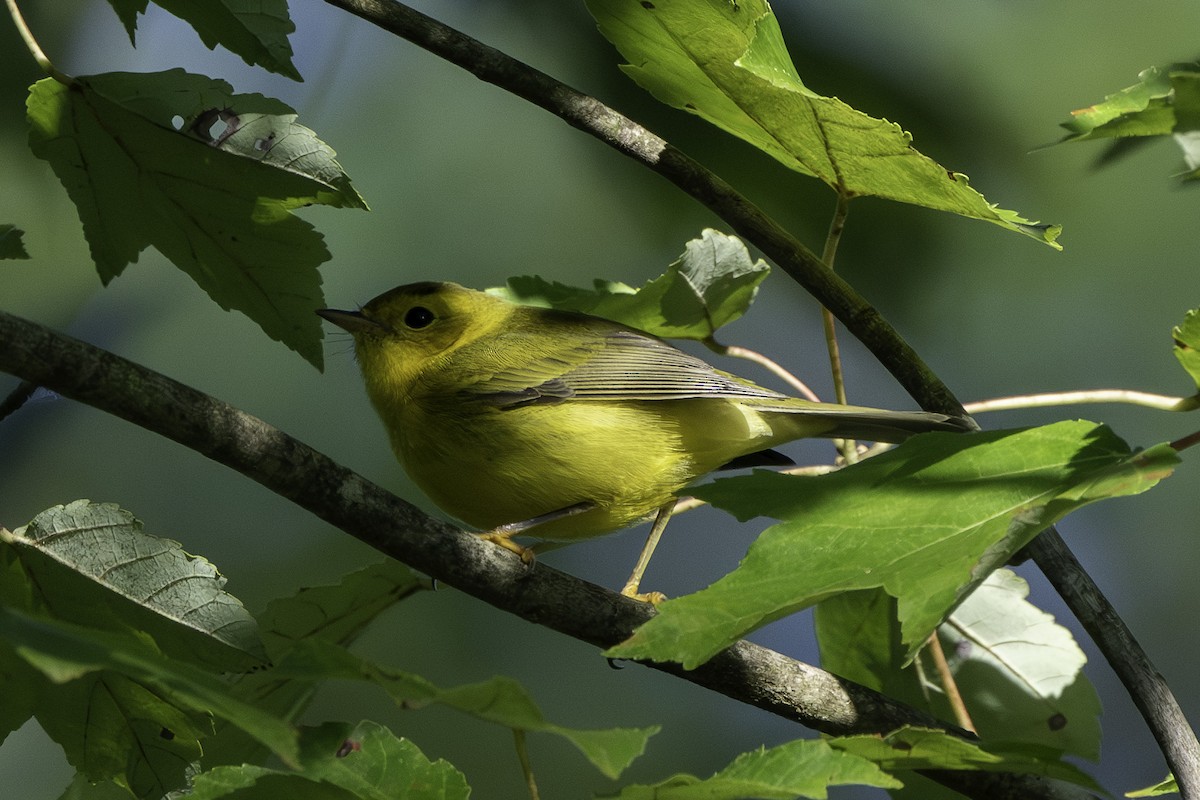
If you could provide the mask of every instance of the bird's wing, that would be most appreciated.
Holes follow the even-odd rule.
[[[580,339],[550,355],[537,357],[519,363],[504,365],[485,379],[466,388],[465,394],[507,408],[539,403],[560,402],[567,399],[648,400],[670,400],[696,398],[740,398],[781,399],[785,396],[719,371],[700,359],[690,355],[654,337],[630,329],[615,327]]]

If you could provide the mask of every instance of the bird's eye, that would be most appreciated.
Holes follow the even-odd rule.
[[[434,320],[435,316],[433,312],[427,308],[420,306],[415,306],[407,311],[404,318],[404,323],[408,328],[416,330],[424,328],[431,324]]]

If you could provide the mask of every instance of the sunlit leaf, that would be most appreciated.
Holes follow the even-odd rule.
[[[719,328],[743,315],[753,301],[759,285],[769,274],[769,268],[761,259],[753,260],[741,240],[706,228],[699,239],[688,241],[684,254],[661,275],[638,289],[619,283],[596,280],[593,289],[576,288],[534,276],[510,277],[506,287],[489,291],[518,303],[582,312],[610,319],[665,338],[708,339]]]
[[[1158,796],[1169,794],[1179,794],[1179,788],[1176,780],[1173,776],[1169,776],[1161,782],[1152,786],[1139,790],[1128,792],[1124,796],[1132,798]]]
[[[1165,444],[1135,454],[1105,427],[1082,421],[1061,423],[1029,430],[919,435],[892,451],[828,475],[813,477],[761,472],[697,487],[692,493],[744,519],[762,515],[784,520],[760,535],[736,570],[700,592],[668,601],[625,642],[607,652],[612,657],[676,661],[692,669],[751,630],[838,593],[881,587],[897,599],[902,638],[908,659],[964,596],[1040,531],[1078,507],[1097,500],[1144,491],[1172,472],[1179,456]]]
[[[896,124],[869,116],[832,97],[824,97],[803,84],[785,46],[779,24],[766,0],[707,1],[673,0],[587,0],[601,31],[629,62],[623,71],[664,103],[692,112],[770,155],[792,170],[820,179],[844,197],[876,196],[985,220],[1055,246],[1059,226],[1039,225],[993,205],[968,185],[966,176],[946,169],[913,148],[910,135]]]
[[[1183,323],[1173,329],[1174,349],[1175,356],[1196,384],[1200,389],[1200,310],[1191,310],[1186,315]]]
[[[1071,782],[1095,790],[1101,790],[1095,780],[1074,765],[1057,759],[1057,754],[1040,752],[1036,748],[968,741],[941,730],[905,727],[883,736],[865,735],[832,738],[827,740],[831,747],[871,761],[887,772],[928,769],[975,770],[1037,774]]]
[[[792,800],[797,797],[822,799],[828,796],[828,787],[852,784],[896,789],[903,784],[882,771],[870,761],[832,747],[826,740],[797,740],[777,747],[742,754],[725,768],[705,780],[688,775],[677,775],[659,784],[626,786],[617,797],[621,800],[738,800],[742,798],[761,798],[765,800]]]
[[[1200,63],[1178,63],[1163,67],[1151,67],[1139,73],[1138,83],[1109,95],[1101,102],[1072,112],[1072,118],[1061,125],[1069,132],[1060,142],[1068,142],[1115,138],[1124,142],[1136,137],[1158,137],[1171,136],[1182,152],[1188,171],[1184,176],[1189,179],[1200,179]]]
[[[1100,753],[1100,701],[1094,688],[1082,671],[1086,657],[1068,630],[1055,622],[1054,618],[1027,601],[1028,585],[1010,570],[997,570],[957,607],[938,631],[957,685],[978,732],[987,741],[1021,742],[1097,760]]]

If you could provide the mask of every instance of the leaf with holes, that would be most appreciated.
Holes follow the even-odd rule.
[[[1055,622],[1054,618],[1027,601],[1028,585],[1010,570],[997,570],[956,609],[938,630],[954,677],[979,734],[987,741],[1017,742],[1098,760],[1100,752],[1100,699],[1082,670],[1087,658],[1068,630]]]
[[[244,312],[271,337],[282,342],[319,368],[323,361],[320,320],[311,312],[324,305],[317,266],[330,257],[319,233],[291,211],[315,203],[339,207],[366,208],[335,159],[335,152],[297,122],[294,111],[279,101],[253,94],[235,95],[225,82],[176,70],[150,74],[112,73],[77,79],[70,87],[47,78],[34,85],[27,102],[31,150],[49,163],[76,206],[102,282],[110,282],[149,245],[154,247],[192,278],[220,307]]]

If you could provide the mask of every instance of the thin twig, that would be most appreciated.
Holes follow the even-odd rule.
[[[1136,405],[1166,411],[1190,411],[1200,407],[1200,395],[1175,397],[1124,389],[1098,389],[1035,394],[991,399],[965,404],[964,409],[970,414],[1041,407],[1086,404],[1119,403]]]
[[[737,345],[725,345],[718,342],[711,336],[702,341],[711,350],[721,355],[748,360],[765,368],[787,383],[805,398],[814,402],[820,402],[819,396],[801,380],[769,357],[757,351]]]
[[[826,343],[836,403],[847,404],[848,399],[834,316],[829,309],[822,306],[822,322],[824,338]],[[822,252],[822,261],[831,272],[834,268],[837,250],[844,232],[849,209],[849,197],[839,189],[834,214],[831,221]],[[844,439],[835,441],[843,460],[848,464],[854,464],[858,459],[857,447],[854,440]],[[840,170],[838,175],[840,187],[841,178]]]
[[[1147,723],[1177,781],[1182,800],[1195,800],[1200,782],[1200,743],[1168,685],[1123,620],[1067,547],[1053,526],[1029,544],[1026,549],[1108,660]],[[1121,653],[1121,658],[1111,658],[1110,653]]]
[[[1184,437],[1178,439],[1171,442],[1170,446],[1178,452],[1180,452],[1190,447],[1200,443],[1200,431],[1197,431]]]
[[[623,641],[655,613],[654,608],[536,562],[530,569],[518,556],[431,517],[257,418],[151,370],[28,321],[0,311],[0,370],[39,384],[67,397],[93,406],[180,443],[239,472],[389,556],[500,609],[603,649]],[[907,724],[933,727],[970,735],[890,698],[750,642],[740,641],[692,671],[667,662],[649,666],[827,734],[882,733]],[[1084,798],[1090,794],[1038,776],[967,772],[930,771],[932,778],[974,798]]]
[[[46,55],[33,35],[17,5],[16,0],[6,0],[10,15],[23,41],[40,68],[55,80],[64,85],[69,85],[73,84],[73,79],[58,70]]]
[[[971,732],[977,732],[957,684],[956,680],[951,670],[936,630],[927,640],[929,654],[933,661],[938,674],[940,685],[960,727]]]

